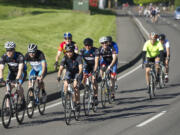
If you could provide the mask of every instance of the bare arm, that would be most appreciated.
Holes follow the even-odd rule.
[[[18,72],[16,78],[16,79],[20,79],[21,76],[23,71],[24,65],[23,63],[20,63],[18,67]]]
[[[117,54],[114,54],[112,55],[113,59],[110,65],[111,68],[115,63],[117,59]]]
[[[61,51],[58,51],[56,57],[56,61],[57,63],[61,54]]]
[[[41,76],[44,76],[46,68],[46,62],[44,62],[46,61],[42,62],[42,72]]]
[[[58,73],[58,77],[60,77],[64,68],[63,66],[60,66]]]
[[[99,57],[95,57],[95,62],[94,71],[97,71],[99,62]]]
[[[79,67],[79,75],[82,74],[83,68],[83,64],[80,64]]]
[[[167,56],[168,57],[170,57],[170,48],[166,48]]]
[[[0,64],[0,78],[4,78],[3,77],[4,65],[2,64]]]

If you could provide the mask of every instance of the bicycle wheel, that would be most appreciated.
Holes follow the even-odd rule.
[[[38,109],[40,114],[43,115],[44,115],[46,105],[46,101],[43,101],[43,96],[41,91],[39,91],[39,100]]]
[[[86,116],[89,116],[91,103],[90,102],[91,99],[90,98],[91,95],[89,94],[91,94],[89,88],[86,86],[84,90],[83,101],[84,112]]]
[[[103,108],[107,107],[106,106],[107,96],[107,88],[104,80],[101,84],[101,103]]]
[[[155,95],[155,91],[154,93],[155,85],[154,78],[151,74],[150,76],[150,80],[149,87],[149,96],[151,100]]]
[[[108,81],[107,86],[107,92],[108,100],[109,104],[112,104],[112,89],[110,87],[110,80],[106,80]]]
[[[63,87],[63,85],[60,91],[62,103],[63,107],[65,107],[65,97]]]
[[[27,111],[28,118],[32,118],[34,113],[35,103],[34,94],[34,90],[31,88],[30,88],[27,93],[27,109],[26,107]]]
[[[20,107],[22,106],[22,101],[19,95],[17,97],[16,106],[15,104],[16,108],[16,119],[19,124],[22,124],[23,120],[24,120],[25,108]]]
[[[81,108],[80,105],[78,109],[76,105],[76,107],[74,112],[75,120],[78,121],[79,121],[80,116],[80,112]]]
[[[71,120],[71,116],[72,110],[71,106],[72,98],[70,94],[68,92],[65,96],[65,108],[64,106],[65,120],[66,124],[69,125]]]
[[[10,96],[9,95],[5,95],[4,99],[3,100],[1,114],[2,123],[4,127],[4,128],[8,128],[10,124],[12,115],[12,110],[13,112],[12,107],[12,106],[10,102]],[[8,108],[7,106],[8,104]]]

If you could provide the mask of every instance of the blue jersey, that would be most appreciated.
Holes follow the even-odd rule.
[[[115,49],[116,53],[117,55],[119,51],[118,52],[118,47],[117,43],[113,42],[111,42],[113,43],[109,46],[112,47]]]

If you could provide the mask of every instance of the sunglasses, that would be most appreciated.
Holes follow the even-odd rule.
[[[14,51],[14,49],[6,49],[6,52],[10,52]]]
[[[107,44],[109,42],[101,42],[101,44]]]
[[[63,38],[66,40],[71,40],[73,38]]]

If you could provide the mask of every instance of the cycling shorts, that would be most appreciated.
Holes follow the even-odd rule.
[[[42,70],[38,71],[37,71],[33,69],[32,68],[29,74],[29,79],[30,81],[32,77],[37,76],[41,76],[42,74]],[[47,74],[47,69],[46,69],[44,74],[43,77],[44,79]]]
[[[66,70],[65,77],[64,75],[64,80],[76,80],[78,76],[78,73],[73,73],[69,71]],[[82,74],[81,77],[79,81],[81,82],[82,80]]]
[[[113,66],[112,68],[111,66],[111,74],[115,76],[117,73],[117,61]],[[104,65],[107,67],[111,64],[109,63],[108,63],[102,59],[101,59],[100,64],[101,68],[103,64]]]
[[[7,80],[11,81],[15,81],[17,76],[17,72],[13,72],[9,71],[8,73]],[[19,80],[19,83],[22,84],[24,84],[22,83],[26,80],[27,72],[25,71],[23,71],[21,76]]]

